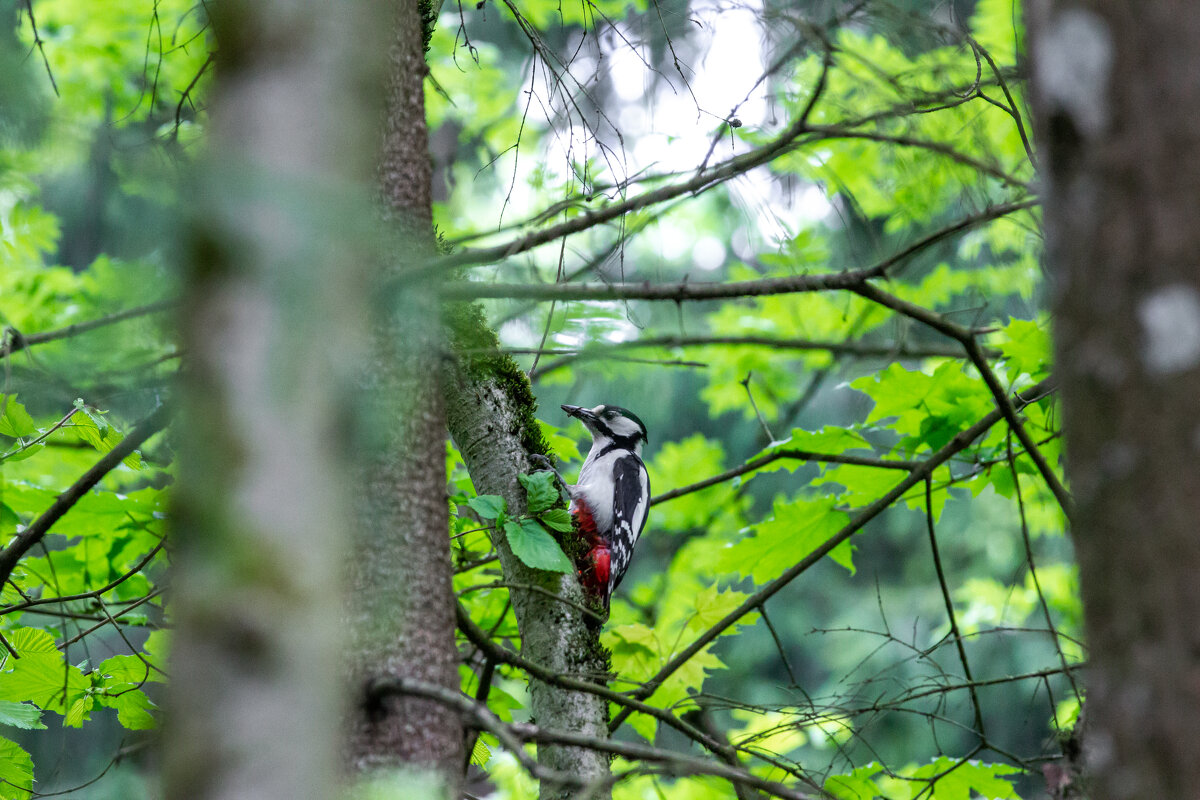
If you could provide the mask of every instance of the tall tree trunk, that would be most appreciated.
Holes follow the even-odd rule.
[[[1078,506],[1071,525],[1077,551],[1089,644],[1088,741],[1084,742],[1093,796],[1101,800],[1200,798],[1200,504],[1200,226],[1196,222],[1200,198],[1200,18],[1194,0],[1042,0],[1030,12],[1035,110],[1045,174],[1048,259],[1054,278],[1056,357],[1062,379],[1068,470]]]
[[[476,305],[457,304],[449,325],[459,357],[447,373],[447,412],[450,431],[462,455],[477,493],[504,496],[511,514],[518,515],[526,510],[525,494],[517,476],[532,469],[528,457],[532,453],[546,454],[546,446],[533,415],[536,407],[527,378],[509,356],[479,356],[499,346]],[[606,683],[609,658],[578,609],[547,594],[515,588],[510,592],[521,635],[523,656],[556,673]],[[601,739],[607,738],[608,702],[591,694],[563,689],[531,678],[530,690],[533,718],[542,729],[579,733]],[[593,787],[589,797],[598,800],[611,796],[609,757],[604,753],[583,748],[542,743],[538,747],[538,761],[542,766],[576,776]],[[500,533],[494,541],[506,581],[515,585],[537,585],[580,606],[584,599],[575,576],[533,570],[516,558]],[[540,790],[541,800],[558,800],[578,796],[578,792],[543,781]]]
[[[348,448],[344,447],[353,374],[347,370],[365,298],[354,237],[338,217],[345,185],[369,178],[371,141],[359,86],[363,21],[361,3],[222,0],[210,8],[220,44],[212,106],[210,152],[197,187],[190,262],[184,281],[183,347],[188,356],[180,387],[182,415],[175,429],[181,453],[180,480],[174,495],[172,610],[175,626],[165,743],[165,796],[190,800],[253,797],[261,800],[336,797],[338,740],[333,734],[340,711],[339,567],[346,548]]]
[[[384,255],[377,279],[368,364],[363,380],[364,411],[358,436],[366,451],[359,472],[360,500],[357,543],[350,554],[352,688],[354,692],[348,757],[354,768],[371,773],[393,766],[420,773],[420,789],[406,776],[408,791],[428,797],[457,797],[463,758],[463,727],[455,711],[431,700],[394,694],[379,696],[371,686],[392,677],[416,679],[458,691],[458,679],[445,466],[446,421],[439,375],[443,347],[434,285],[427,281],[404,283],[404,274],[435,254],[431,209],[431,173],[423,95],[425,27],[418,0],[402,0],[396,6],[390,47],[378,178],[386,215],[397,233],[394,246]],[[391,290],[398,280],[403,289]]]

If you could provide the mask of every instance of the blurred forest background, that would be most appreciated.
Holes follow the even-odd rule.
[[[1061,496],[1059,408],[1053,392],[1041,215],[1025,87],[1023,13],[1013,0],[632,1],[484,0],[436,7],[425,79],[434,219],[457,300],[479,298],[500,345],[530,378],[543,434],[572,476],[587,436],[557,406],[614,403],[638,413],[650,432],[645,457],[657,502],[600,640],[612,653],[613,690],[633,693],[700,636],[714,632],[656,692],[639,698],[736,749],[745,771],[820,797],[1041,797],[1078,716],[1085,658],[1078,581]],[[216,206],[203,174],[222,162],[208,137],[218,46],[207,3],[178,0],[98,5],[80,0],[0,0],[0,316],[4,328],[0,508],[5,540],[30,530],[97,461],[114,452],[101,483],[11,556],[0,608],[0,797],[159,798],[159,731],[173,616],[167,525],[178,441],[162,414],[189,359],[175,327],[184,265],[198,249],[195,219]],[[520,636],[486,525],[496,518],[450,445],[451,545],[460,606],[490,639],[517,648]],[[489,659],[460,635],[462,688],[509,724],[529,723],[527,674]],[[622,755],[613,797],[742,797],[729,781]],[[535,796],[534,778],[490,731],[473,747],[469,792],[515,798]],[[279,210],[313,238],[358,225],[354,208],[327,206],[327,195],[276,187]],[[614,704],[615,740],[701,755],[676,728]],[[484,340],[469,355],[492,359],[498,352]],[[827,557],[804,559],[839,535]],[[734,623],[713,627],[749,601]]]

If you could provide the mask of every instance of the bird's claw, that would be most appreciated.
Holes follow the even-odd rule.
[[[544,455],[535,453],[529,455],[529,461],[535,466],[543,470],[550,471],[557,473],[557,471],[550,460]]]

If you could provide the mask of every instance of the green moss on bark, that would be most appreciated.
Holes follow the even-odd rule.
[[[527,376],[512,357],[501,352],[498,338],[487,322],[483,310],[478,303],[447,303],[443,310],[443,318],[452,352],[469,375],[482,380],[495,381],[512,403],[516,418],[511,434],[517,436],[527,453],[549,456],[550,450],[536,418],[537,403]]]

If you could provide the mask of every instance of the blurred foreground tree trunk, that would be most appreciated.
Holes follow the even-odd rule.
[[[212,6],[214,30],[220,43],[211,118],[211,143],[197,189],[188,272],[184,280],[182,419],[177,429],[182,453],[179,486],[175,495],[173,610],[175,627],[165,751],[166,796],[174,798],[329,798],[337,795],[345,651],[339,631],[342,564],[348,550],[350,448],[347,436],[362,330],[364,242],[370,233],[354,229],[354,219],[370,219],[369,203],[353,198],[369,181],[375,121],[363,112],[371,70],[363,55],[364,5],[231,0]]]
[[[415,1],[400,3],[392,19],[369,20],[370,4],[221,3],[213,22],[221,48],[213,117],[213,153],[202,191],[205,198],[185,297],[185,455],[177,511],[177,636],[167,768],[168,794],[173,797],[325,798],[335,796],[342,762],[367,781],[397,781],[424,797],[455,796],[462,762],[462,730],[456,714],[429,701],[374,692],[378,683],[401,676],[458,688],[445,489],[445,420],[438,381],[438,322],[430,286],[390,294],[380,288],[434,252],[423,98],[422,19]],[[397,230],[392,247],[380,251],[379,205],[364,196],[374,167],[390,222]],[[349,636],[338,634],[345,567],[349,566]],[[381,86],[385,109],[381,149],[378,113]],[[336,735],[348,710],[347,738]],[[390,29],[392,42],[371,33]]]
[[[1200,229],[1200,80],[1200,17],[1193,0],[1148,0],[1144,2],[1045,0],[1030,8],[1035,108],[1046,185],[1046,224],[1055,295],[1056,359],[1062,381],[1068,469],[1077,504],[1072,522],[1090,647],[1085,752],[1091,796],[1100,800],[1200,798],[1200,509]]]

